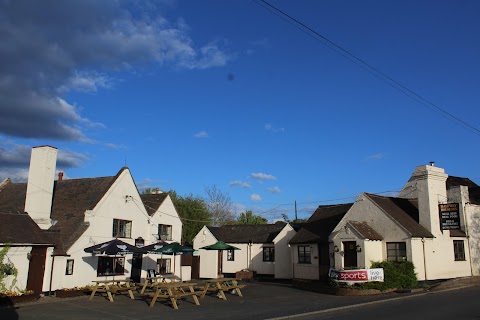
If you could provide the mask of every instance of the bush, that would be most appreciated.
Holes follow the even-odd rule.
[[[416,287],[418,282],[417,276],[415,272],[415,268],[413,263],[409,261],[396,262],[388,261],[384,261],[380,262],[372,262],[371,268],[384,268],[384,280],[383,284],[386,288],[411,289]]]

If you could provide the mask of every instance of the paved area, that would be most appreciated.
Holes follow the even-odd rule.
[[[47,297],[35,302],[21,305],[17,305],[13,308],[0,308],[0,319],[5,320],[28,319],[67,319],[71,320],[80,319],[159,319],[207,319],[211,320],[220,319],[243,319],[248,318],[248,320],[267,319],[290,316],[323,310],[349,307],[353,305],[376,302],[386,300],[392,300],[417,294],[418,293],[394,293],[371,296],[344,297],[322,294],[296,289],[286,284],[253,282],[243,289],[244,297],[228,294],[226,302],[213,296],[208,296],[200,301],[201,305],[196,306],[190,297],[180,303],[179,310],[175,310],[165,302],[159,302],[151,309],[148,304],[150,300],[143,300],[140,295],[136,295],[136,299],[132,300],[125,296],[116,296],[113,303],[102,297],[96,296],[92,301],[88,300],[88,296],[63,299],[59,298]],[[473,278],[452,280],[435,286],[432,290],[450,290],[475,285],[480,285],[480,278]]]

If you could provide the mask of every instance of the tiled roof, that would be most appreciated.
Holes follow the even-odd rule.
[[[89,227],[84,222],[84,214],[86,210],[92,210],[105,194],[117,178],[126,168],[122,168],[116,176],[92,178],[72,179],[57,181],[54,184],[51,219],[58,222],[50,228],[48,233],[56,234],[55,239],[56,243],[55,254],[62,254],[72,246],[85,231]],[[21,183],[15,184],[11,183],[4,187],[0,192],[0,212],[24,212],[24,208],[27,183]]]
[[[157,194],[141,194],[140,196],[143,203],[148,214],[151,216],[156,213],[158,209],[167,197],[169,193],[161,193]]]
[[[365,193],[365,195],[381,208],[391,217],[406,229],[410,233],[412,237],[418,237],[433,238],[433,235],[425,228],[419,224],[419,220],[418,201],[416,200],[392,197],[388,197]]]
[[[285,226],[287,224],[285,223],[278,222],[274,224],[242,225],[226,225],[219,227],[207,227],[218,240],[227,243],[272,243],[274,239]]]
[[[331,205],[323,206],[319,206],[309,219],[307,223],[303,224],[301,228],[290,241],[291,244],[307,243],[328,242],[329,235],[351,207],[354,203],[348,203],[346,204]]]
[[[379,234],[373,228],[369,226],[367,222],[363,221],[364,222],[354,221],[348,221],[348,222],[363,238],[371,240],[383,240],[383,237]]]
[[[32,220],[28,214],[8,213],[0,213],[0,243],[22,244],[45,245],[51,245],[55,242],[43,230],[39,228],[37,224]]]

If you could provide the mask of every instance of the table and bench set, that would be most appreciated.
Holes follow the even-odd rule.
[[[156,301],[160,299],[165,299],[170,301],[174,309],[178,309],[178,300],[188,297],[192,297],[196,305],[200,305],[199,298],[203,299],[208,293],[212,293],[222,300],[228,300],[224,292],[230,292],[239,296],[243,297],[241,290],[246,286],[237,282],[241,279],[230,278],[226,278],[202,280],[198,282],[182,282],[178,277],[172,276],[159,276],[155,277],[147,277],[144,283],[136,284],[128,280],[94,280],[95,285],[90,296],[89,300],[92,300],[96,293],[101,294],[105,292],[110,302],[114,302],[113,295],[127,293],[131,299],[136,299],[132,292],[139,290],[139,293],[143,298],[151,298],[150,307],[154,306]]]

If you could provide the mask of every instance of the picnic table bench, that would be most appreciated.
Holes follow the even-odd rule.
[[[106,293],[108,298],[110,302],[114,302],[113,297],[116,294],[120,294],[127,291],[131,299],[135,299],[132,291],[137,287],[130,285],[130,280],[125,279],[121,280],[93,280],[95,285],[90,296],[89,300],[92,300],[96,293]]]
[[[225,291],[229,292],[230,291],[235,292],[238,296],[243,297],[242,293],[240,289],[243,289],[246,285],[239,284],[238,281],[241,279],[231,278],[222,278],[220,279],[213,279],[205,280],[203,285],[199,286],[197,284],[196,289],[203,289],[203,294],[200,298],[204,298],[207,292],[216,292],[219,298],[226,300]]]
[[[196,305],[200,305],[199,301],[197,296],[205,295],[203,291],[195,291],[196,283],[178,282],[161,282],[155,284],[155,293],[149,293],[146,295],[152,298],[150,305],[150,308],[154,306],[157,299],[161,298],[165,299],[169,299],[174,309],[178,309],[177,300],[185,297],[192,296],[194,301]]]

